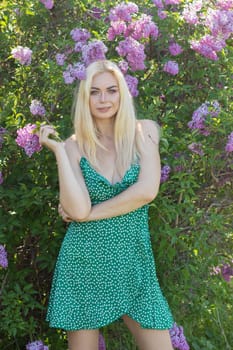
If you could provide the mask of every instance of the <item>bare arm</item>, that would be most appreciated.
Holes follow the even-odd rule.
[[[153,121],[148,120],[138,121],[138,130],[137,128],[140,157],[140,171],[138,181],[120,194],[108,200],[93,206],[88,217],[86,217],[83,221],[99,220],[100,219],[108,218],[125,214],[135,210],[152,201],[156,196],[159,190],[161,169],[160,165],[159,146],[159,134],[157,126]]]
[[[79,165],[78,158],[78,152],[76,148],[77,147],[75,143],[72,139],[68,139],[65,143],[55,141],[49,138],[49,135],[54,134],[54,129],[49,126],[43,126],[40,131],[40,143],[44,145],[54,152],[57,162],[59,180],[60,198],[60,202],[66,213],[76,221],[82,220],[89,215],[91,207],[91,203]]]

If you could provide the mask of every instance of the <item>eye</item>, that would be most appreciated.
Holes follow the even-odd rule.
[[[110,89],[107,91],[111,94],[114,94],[119,90],[115,89]]]
[[[90,95],[94,96],[99,94],[99,91],[97,90],[91,90]]]

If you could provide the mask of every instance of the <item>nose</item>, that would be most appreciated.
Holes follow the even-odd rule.
[[[100,100],[101,102],[105,102],[106,96],[105,97],[105,92],[103,91],[101,92],[100,93]]]

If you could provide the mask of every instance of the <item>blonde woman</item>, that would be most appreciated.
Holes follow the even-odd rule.
[[[60,191],[60,213],[65,221],[71,221],[60,250],[54,274],[47,317],[51,327],[67,330],[69,350],[98,350],[98,329],[119,319],[123,320],[133,335],[140,350],[172,350],[168,329],[172,327],[173,321],[168,305],[161,292],[156,274],[148,227],[148,204],[157,196],[160,180],[159,134],[157,126],[152,120],[136,120],[132,99],[123,75],[116,65],[109,61],[97,61],[88,66],[86,80],[81,81],[76,103],[74,123],[75,134],[63,143],[52,140],[49,136],[55,132],[50,126],[43,126],[40,131],[40,142],[54,152],[57,161]]]

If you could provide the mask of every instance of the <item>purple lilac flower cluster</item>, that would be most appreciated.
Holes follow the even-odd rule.
[[[26,350],[47,350],[49,349],[47,345],[46,347],[43,342],[40,340],[36,340],[36,341],[29,343],[26,345]]]
[[[169,165],[166,165],[162,167],[161,170],[161,174],[160,183],[164,183],[165,182],[169,179],[169,174],[170,176],[171,169]]]
[[[145,61],[146,56],[144,52],[144,45],[139,43],[138,41],[131,37],[127,37],[126,39],[120,42],[116,49],[116,50],[120,56],[125,57],[126,57],[128,63],[132,71],[140,70],[144,70],[145,68],[144,59]]]
[[[104,338],[102,334],[100,332],[99,334],[98,349],[99,350],[106,350],[106,347]]]
[[[11,53],[14,58],[20,62],[20,64],[25,65],[30,65],[31,63],[32,50],[31,50],[27,47],[17,46],[16,48],[12,49]]]
[[[167,17],[167,13],[166,11],[168,6],[171,5],[176,5],[180,4],[181,0],[152,0],[154,4],[157,8],[158,9],[157,12],[159,18],[163,20],[164,19]]]
[[[7,268],[8,266],[7,252],[4,246],[2,245],[0,245],[0,266],[3,268]]]
[[[192,119],[188,124],[189,129],[194,129],[198,130],[200,134],[207,136],[210,134],[210,130],[208,126],[206,124],[207,118],[208,116],[213,117],[217,117],[220,112],[220,106],[217,100],[212,102],[206,102],[204,103],[193,112]]]
[[[56,57],[56,62],[59,66],[63,66],[67,57],[66,56],[63,52],[63,54],[58,53],[57,55],[56,53],[55,59]]]
[[[4,141],[4,138],[3,138],[7,131],[6,129],[0,126],[0,150],[2,147],[2,145]]]
[[[134,3],[131,2],[127,3],[122,2],[122,3],[113,8],[110,12],[109,17],[110,21],[131,21],[132,17],[132,14],[134,14],[138,12],[138,6]]]
[[[172,75],[174,75],[178,74],[179,70],[179,66],[177,62],[170,60],[166,62],[163,67],[163,71],[168,73]]]
[[[196,0],[186,5],[183,11],[183,17],[185,21],[191,25],[202,25],[205,29],[207,33],[202,37],[198,40],[191,40],[191,48],[203,56],[209,59],[214,60],[218,60],[218,54],[226,45],[226,40],[232,35],[233,31],[233,1],[231,0],[230,1],[222,0],[217,1],[214,8],[210,7],[207,10],[205,14],[201,12],[203,5],[203,0]]]
[[[224,279],[226,282],[230,282],[230,281],[233,276],[233,260],[231,264],[228,264],[226,263],[220,266],[217,266],[213,267],[211,274],[213,275],[217,275],[221,274]]]
[[[199,22],[199,13],[201,10],[203,5],[203,1],[201,0],[194,0],[194,1],[185,5],[184,9],[182,14],[184,19],[188,24],[193,25],[197,25]]]
[[[176,56],[182,53],[183,51],[182,47],[177,43],[175,42],[171,42],[173,43],[170,43],[169,47],[169,51],[171,55]]]
[[[228,141],[225,148],[225,151],[229,153],[232,152],[233,152],[233,133],[232,131],[228,137]]]
[[[119,66],[126,78],[132,96],[137,96],[138,92],[137,88],[138,80],[127,74],[128,68],[132,71],[143,70],[145,69],[145,45],[139,41],[142,39],[148,39],[150,36],[156,40],[158,38],[159,32],[157,25],[153,21],[151,15],[142,14],[139,18],[135,18],[138,12],[138,6],[134,3],[131,2],[127,3],[122,2],[111,10],[109,15],[110,25],[107,35],[108,40],[112,41],[116,39],[116,37],[122,36],[123,38],[119,42],[116,50],[119,56],[123,58]]]
[[[127,83],[129,90],[132,96],[137,97],[139,93],[137,89],[138,81],[138,79],[137,78],[132,76],[128,74],[126,74],[125,77],[125,79]]]
[[[108,50],[104,43],[103,42],[99,40],[95,40],[86,45],[83,46],[82,51],[82,58],[84,63],[86,67],[90,64],[96,60],[100,60],[105,59],[105,54]]]
[[[45,7],[46,9],[51,10],[54,6],[54,1],[52,0],[39,0]]]
[[[224,10],[228,10],[233,9],[233,0],[217,0],[216,3],[216,7],[221,9]]]
[[[83,28],[82,29],[78,28],[73,29],[70,33],[70,34],[72,38],[75,42],[81,42],[84,46],[89,38],[90,39],[91,36],[88,30]]]
[[[76,79],[83,80],[86,78],[86,68],[84,64],[78,62],[73,65],[71,64],[68,65],[66,69],[63,73],[63,77],[66,84],[72,84]]]
[[[144,14],[142,14],[140,18],[137,20],[131,22],[126,29],[124,36],[126,37],[130,36],[136,40],[140,40],[144,38],[146,39],[150,37],[150,36],[154,38],[155,40],[158,38],[159,32],[157,25],[152,21],[152,17],[148,15]]]
[[[195,51],[207,58],[211,59],[212,60],[218,60],[217,52],[221,51],[225,46],[226,45],[224,41],[224,40],[216,38],[208,34],[204,36],[198,41],[194,41],[196,40],[191,41],[191,48]]]
[[[230,280],[233,276],[233,268],[232,266],[228,264],[224,264],[221,268],[221,273],[223,277],[226,280],[224,281],[230,282]]]
[[[165,11],[167,6],[172,5],[176,5],[180,4],[181,0],[153,0],[154,5],[157,7],[158,11],[158,15],[161,19],[165,19],[167,16],[166,11]],[[163,69],[163,71],[172,75],[177,75],[179,72],[179,66],[177,62],[173,60],[169,60],[164,64]],[[174,41],[170,43],[168,48],[169,52],[172,56],[176,56],[182,53],[183,49],[179,44]]]
[[[159,33],[157,25],[153,21],[151,16],[144,14],[138,19],[133,19],[133,15],[138,12],[138,6],[133,3],[122,3],[111,9],[109,17],[110,21],[110,25],[107,36],[109,41],[113,41],[118,35],[123,35],[124,39],[123,41],[122,39],[116,49],[119,55],[127,60],[132,71],[143,70],[145,67],[144,61],[146,57],[144,51],[145,47],[144,44],[139,43],[139,40],[143,39],[147,39],[150,37],[157,39]]]
[[[124,59],[119,63],[119,67],[125,76],[129,88],[132,96],[137,96],[138,92],[137,88],[138,80],[128,74],[128,68],[133,71],[145,69],[145,63],[144,63],[146,56],[144,50],[146,46],[138,41],[142,39],[144,40],[150,37],[157,39],[159,33],[156,24],[152,21],[152,17],[144,14],[138,19],[134,18],[138,11],[138,6],[133,2],[125,3],[123,2],[111,9],[109,15],[110,25],[107,36],[109,41],[113,41],[118,35],[123,35],[124,39],[120,41],[116,49],[117,53]],[[82,80],[86,78],[85,71],[86,67],[91,63],[97,60],[106,59],[105,55],[108,49],[102,41],[98,40],[90,41],[91,36],[88,30],[83,28],[76,28],[71,31],[71,36],[75,43],[74,47],[70,52],[75,52],[80,54],[79,62],[74,64],[68,64],[63,73],[63,77],[66,84],[71,84],[77,79]],[[56,61],[58,65],[63,66],[68,58],[68,53],[58,53],[56,56]]]
[[[17,130],[17,134],[16,143],[25,150],[25,152],[30,158],[35,152],[39,152],[42,148],[42,147],[39,142],[39,138],[34,132],[35,129],[37,128],[36,125],[32,124],[27,124],[26,126]]]
[[[97,60],[106,59],[105,54],[108,50],[102,41],[98,40],[88,41],[91,36],[88,30],[84,28],[74,28],[70,33],[72,38],[75,43],[73,49],[65,51],[67,53],[58,53],[56,56],[56,61],[58,65],[63,66],[68,58],[69,54],[75,52],[80,54],[80,61],[73,64],[68,64],[66,68],[63,73],[63,77],[66,84],[72,84],[76,80],[84,80],[86,77],[86,67],[91,63]]]
[[[34,99],[36,100],[32,100],[30,107],[30,111],[33,115],[44,116],[46,112],[44,107],[41,101]]]
[[[201,156],[203,156],[204,155],[203,146],[201,143],[194,143],[196,142],[192,143],[188,146],[188,149],[192,151],[192,152],[197,154]]]
[[[172,75],[175,75],[179,73],[179,66],[177,62],[173,60],[169,60],[164,64],[163,69],[163,71],[168,73]],[[183,51],[182,47],[177,43],[174,41],[170,43],[168,49],[170,53],[172,56],[176,56],[182,53]]]
[[[190,348],[186,340],[185,336],[183,332],[183,328],[182,326],[178,326],[175,322],[173,326],[169,331],[172,343],[172,345],[175,349],[184,350],[189,350]]]

